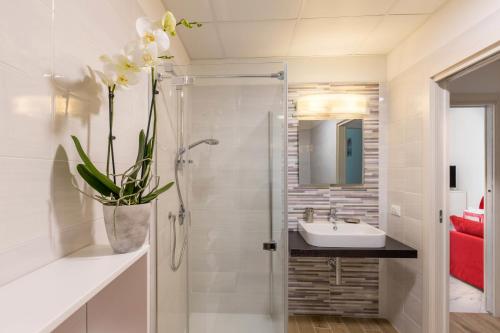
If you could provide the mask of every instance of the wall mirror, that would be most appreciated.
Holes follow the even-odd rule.
[[[362,119],[329,119],[325,120],[299,120],[298,131],[299,155],[299,185],[359,185],[363,184],[363,123]]]

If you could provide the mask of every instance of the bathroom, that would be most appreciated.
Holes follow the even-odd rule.
[[[484,137],[491,164],[485,167],[484,243],[484,288],[466,285],[488,298],[485,312],[450,311],[450,256],[449,171],[446,112],[457,103],[456,84],[474,72],[479,83],[500,52],[500,0],[60,0],[2,1],[0,27],[1,178],[3,185],[0,226],[0,333],[51,332],[265,333],[390,332],[409,333],[500,332],[500,279],[494,279],[499,260],[500,227],[495,228],[496,199],[495,166],[494,132],[500,116],[486,120],[494,134]],[[470,84],[460,97],[477,96],[464,106],[487,106],[494,116],[500,89],[472,90]],[[492,77],[489,86],[500,86],[499,79]]]

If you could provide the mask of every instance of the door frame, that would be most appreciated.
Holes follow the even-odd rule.
[[[446,85],[450,80],[464,75],[500,58],[500,45],[496,45],[475,54],[439,73],[429,79],[430,95],[429,134],[429,140],[435,144],[429,144],[429,177],[427,181],[429,188],[428,198],[429,208],[428,214],[430,225],[428,230],[427,253],[429,258],[428,273],[430,280],[427,287],[428,303],[429,307],[428,312],[427,325],[429,332],[449,332],[449,242],[448,223],[444,219],[444,212],[448,211],[447,194],[449,174],[447,166],[446,133],[446,112],[450,106],[450,95]],[[500,270],[500,228],[495,229],[492,224],[493,229],[490,234],[494,241],[490,242],[493,247],[491,264],[492,276],[499,275],[494,273]],[[500,315],[500,283],[496,282],[492,284],[492,313],[495,317]],[[495,202],[494,210],[500,210],[500,203]],[[497,116],[493,126],[500,128],[496,123],[500,118]],[[493,188],[493,197],[496,188]],[[497,172],[494,168],[493,174]],[[500,191],[500,186],[496,186]]]

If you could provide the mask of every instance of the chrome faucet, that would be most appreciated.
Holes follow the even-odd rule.
[[[328,217],[328,221],[332,223],[333,225],[333,230],[337,231],[336,230],[338,229],[336,219],[336,209],[334,208],[330,208],[330,211]]]
[[[313,223],[314,221],[314,208],[310,207],[305,208],[304,217],[305,222],[309,223]]]

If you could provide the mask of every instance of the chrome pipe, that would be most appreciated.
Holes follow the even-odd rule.
[[[184,75],[178,76],[172,71],[165,72],[158,72],[158,79],[161,80],[167,78],[181,78],[181,81],[179,81],[179,84],[188,84],[192,83],[192,79],[201,78],[199,79],[218,78],[274,78],[280,80],[284,80],[285,76],[284,71],[280,71],[275,73],[265,74],[217,74],[195,75]]]

